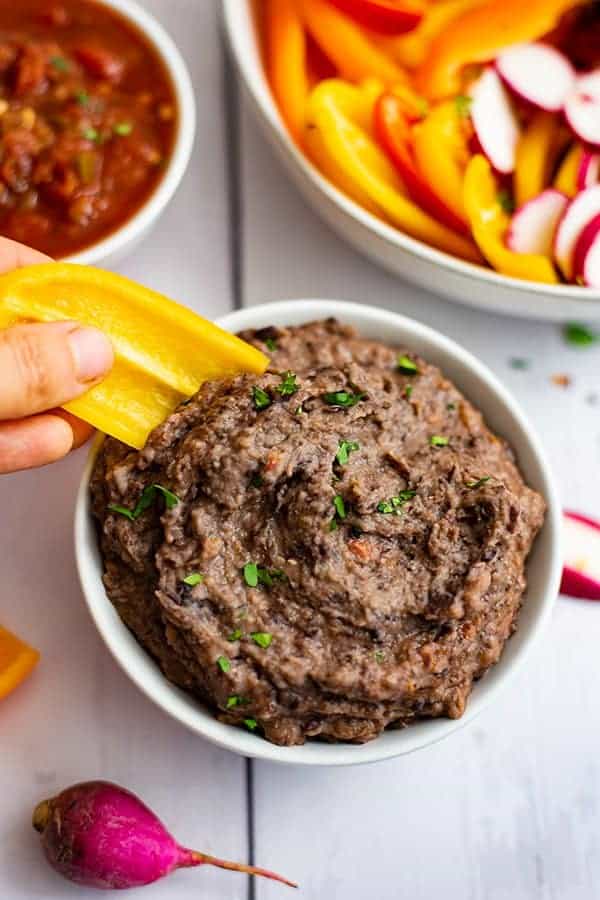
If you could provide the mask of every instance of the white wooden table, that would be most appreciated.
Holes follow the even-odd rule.
[[[470,727],[441,744],[410,757],[359,769],[313,771],[248,762],[211,746],[168,719],[135,689],[105,650],[85,610],[75,573],[71,532],[73,502],[85,450],[51,469],[1,478],[0,487],[0,620],[41,648],[42,661],[35,675],[0,706],[0,899],[5,900],[96,898],[97,892],[76,889],[52,874],[44,862],[28,820],[34,801],[78,780],[102,776],[137,790],[158,811],[184,843],[235,858],[250,857],[298,879],[309,900],[428,900],[440,896],[454,900],[591,900],[600,894],[600,606],[560,599],[544,645],[514,685]],[[486,360],[521,400],[544,439],[558,474],[566,506],[600,514],[600,405],[593,406],[589,396],[600,391],[600,348],[569,349],[555,326],[513,321],[462,308],[400,283],[355,254],[322,225],[290,186],[240,100],[220,36],[216,3],[211,0],[145,0],[170,29],[187,58],[198,91],[199,139],[185,183],[154,233],[120,268],[124,273],[175,296],[206,315],[216,317],[236,306],[289,297],[338,297],[376,304],[412,315],[440,329]],[[147,898],[233,900],[285,897],[285,888],[218,871],[183,872],[146,890]],[[575,380],[568,391],[550,384],[551,374],[568,372]],[[511,356],[532,361],[526,372],[509,367]]]

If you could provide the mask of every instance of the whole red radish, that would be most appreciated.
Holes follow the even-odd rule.
[[[220,859],[189,849],[178,844],[155,814],[132,793],[112,783],[100,781],[91,781],[70,786],[55,797],[37,804],[33,814],[33,825],[40,833],[45,854],[52,867],[69,880],[82,885],[103,889],[124,889],[143,886],[158,880],[179,868],[209,865],[273,879],[293,887],[297,885],[269,871]]]

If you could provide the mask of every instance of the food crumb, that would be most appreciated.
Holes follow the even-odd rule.
[[[528,359],[520,357],[511,357],[509,360],[510,367],[516,370],[525,370],[529,369],[531,365],[531,361]]]

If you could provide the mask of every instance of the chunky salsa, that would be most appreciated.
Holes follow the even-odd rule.
[[[173,146],[177,115],[176,101],[170,77],[156,51],[141,33],[114,10],[90,0],[19,0],[0,4],[0,233],[59,258],[69,255],[107,236],[135,214],[157,186]]]

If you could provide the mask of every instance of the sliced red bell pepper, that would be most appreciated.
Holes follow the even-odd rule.
[[[392,92],[385,92],[377,100],[374,110],[374,130],[378,141],[396,167],[405,186],[412,199],[428,213],[458,233],[470,235],[470,227],[456,215],[431,188],[419,171],[414,160],[411,144],[411,123],[415,118],[404,102]]]
[[[419,0],[329,0],[333,5],[365,27],[374,31],[385,34],[401,34],[412,30],[418,25],[425,12],[425,4]]]

